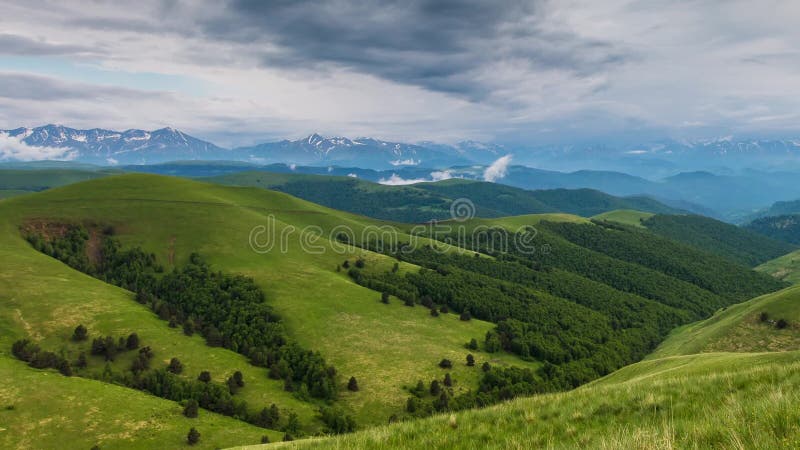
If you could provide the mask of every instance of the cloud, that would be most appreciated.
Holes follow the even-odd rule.
[[[431,172],[431,177],[432,181],[441,181],[453,178],[451,171],[447,170],[443,170],[445,171],[437,171]]]
[[[390,161],[390,164],[394,166],[413,166],[418,165],[422,162],[418,160],[414,160],[413,158],[409,158],[409,159],[398,160]]]
[[[430,178],[421,178],[405,179],[395,173],[394,173],[388,178],[381,178],[378,182],[379,184],[390,185],[408,185],[426,182],[434,182],[441,181],[453,178],[451,171],[447,170],[442,171],[434,171],[430,173]]]
[[[131,7],[92,0],[9,0],[3,3],[3,29],[0,35],[0,65],[6,74],[0,82],[0,129],[57,122],[80,128],[155,128],[171,125],[223,145],[247,145],[268,139],[297,138],[313,130],[332,135],[362,135],[397,141],[433,140],[453,143],[465,139],[488,140],[513,146],[517,155],[529,143],[573,143],[633,136],[703,138],[730,133],[752,137],[776,133],[797,134],[800,97],[785,94],[800,89],[799,29],[800,2],[766,0],[758,8],[749,0],[638,1],[630,0],[530,0],[498,2],[487,0],[348,0],[204,1],[144,0]]]
[[[4,132],[0,132],[0,160],[25,161],[52,160],[71,160],[77,157],[77,153],[71,148],[54,147],[34,147],[22,142],[21,138],[13,137]]]
[[[80,55],[84,56],[95,55],[99,53],[97,47],[92,47],[80,45],[54,43],[43,40],[39,40],[19,35],[11,34],[0,34],[0,55],[17,55],[29,57],[31,56],[52,55],[69,55],[73,56]]]
[[[509,65],[539,70],[559,70],[583,76],[605,70],[606,66],[622,63],[631,57],[629,49],[619,48],[611,42],[596,38],[587,38],[565,27],[555,26],[550,2],[541,0],[500,2],[489,0],[473,0],[462,2],[451,0],[384,0],[372,2],[353,0],[314,1],[310,0],[268,2],[249,0],[236,0],[229,7],[200,22],[203,32],[214,39],[261,45],[260,61],[264,66],[305,67],[318,72],[341,68],[435,91],[458,95],[473,101],[485,99],[495,91],[486,71]]]
[[[379,184],[395,186],[403,185],[407,185],[430,181],[423,178],[411,179],[405,179],[394,173],[388,178],[381,178],[378,182]]]
[[[486,168],[483,174],[483,180],[490,182],[495,182],[496,180],[504,178],[506,176],[508,167],[512,160],[512,155],[506,155],[499,158],[493,162],[490,166]]]

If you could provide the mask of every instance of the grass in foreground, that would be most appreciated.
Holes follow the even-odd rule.
[[[517,400],[494,407],[377,428],[350,435],[275,445],[281,448],[379,449],[390,448],[466,449],[605,448],[667,449],[678,448],[797,448],[800,444],[800,410],[796,406],[800,400],[800,354],[796,352],[765,354],[705,354],[642,362],[622,369],[611,376],[570,392]]]

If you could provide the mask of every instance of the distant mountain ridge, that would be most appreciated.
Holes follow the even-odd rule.
[[[140,162],[145,163],[162,162],[168,160],[218,158],[227,150],[169,127],[151,131],[132,129],[124,131],[116,131],[96,128],[87,130],[81,130],[53,124],[34,128],[21,128],[0,131],[8,136],[16,138],[31,147],[67,148],[71,150],[67,155],[67,159],[96,164],[111,164]]]
[[[38,127],[0,130],[0,134],[17,139],[28,146],[69,149],[64,158],[99,164],[149,164],[180,160],[237,160],[262,164],[279,163],[302,165],[343,165],[382,170],[398,167],[412,167],[445,168],[459,165],[488,164],[505,155],[513,155],[514,163],[562,171],[572,171],[578,168],[599,171],[619,171],[638,174],[652,179],[665,177],[679,172],[733,170],[751,167],[800,168],[800,139],[736,139],[729,137],[700,140],[684,140],[664,139],[639,143],[609,143],[549,144],[534,142],[506,145],[465,140],[454,144],[446,144],[427,141],[416,143],[393,142],[367,137],[325,137],[315,133],[298,140],[283,140],[233,148],[224,148],[169,127],[151,131],[136,129],[117,131],[98,128],[83,130],[53,124]],[[0,143],[0,160],[4,159],[3,147]]]

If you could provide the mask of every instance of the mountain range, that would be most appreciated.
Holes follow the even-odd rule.
[[[381,170],[403,167],[445,168],[458,165],[489,164],[503,155],[513,155],[513,161],[517,164],[562,171],[580,169],[623,171],[650,178],[660,178],[681,172],[702,170],[725,173],[746,168],[775,169],[800,169],[800,139],[767,140],[761,139],[740,140],[729,137],[696,141],[667,139],[631,144],[596,143],[555,145],[528,143],[508,145],[470,141],[448,144],[430,142],[408,143],[386,141],[370,138],[324,137],[315,133],[298,140],[284,140],[228,149],[194,137],[172,128],[149,131],[134,129],[118,131],[95,128],[83,130],[53,124],[44,126],[0,131],[0,160],[22,159],[7,147],[16,144],[27,146],[30,151],[24,159],[64,159],[103,165],[128,164],[149,164],[180,160],[235,160],[261,164],[278,163],[301,165],[342,165]],[[61,149],[56,154],[41,149]]]

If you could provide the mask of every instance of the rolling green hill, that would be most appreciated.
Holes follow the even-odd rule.
[[[762,352],[795,350],[800,349],[800,286],[793,286],[781,291],[755,298],[746,302],[728,307],[706,320],[688,325],[675,330],[650,357],[654,358],[706,352]],[[777,324],[781,320],[786,321],[786,325],[782,327]]]
[[[794,284],[800,283],[800,250],[787,254],[766,262],[756,267],[755,270],[771,275],[776,278]]]
[[[606,211],[623,208],[640,209],[657,213],[675,213],[679,211],[645,197],[617,197],[589,189],[568,190],[564,189],[530,191],[500,184],[459,179],[454,179],[403,186],[388,186],[349,177],[336,177],[315,175],[281,174],[265,172],[243,172],[205,179],[212,182],[238,186],[253,186],[282,191],[307,200],[330,207],[380,219],[415,223],[451,218],[450,206],[455,199],[468,198],[475,207],[475,216],[489,218],[530,214],[560,212],[584,216],[590,216]]]
[[[300,230],[308,224],[329,228],[346,223],[357,231],[368,225],[361,218],[323,208],[283,194],[257,189],[231,188],[157,176],[129,175],[96,180],[2,202],[1,221],[0,320],[10,332],[0,335],[1,358],[10,358],[8,350],[15,339],[32,338],[44,348],[65,352],[73,358],[89,344],[71,344],[68,337],[79,323],[87,326],[92,336],[138,334],[143,344],[152,348],[159,362],[179,356],[187,380],[194,379],[201,370],[210,370],[214,381],[221,383],[236,370],[243,372],[246,385],[237,395],[255,409],[274,403],[286,414],[297,413],[305,433],[313,433],[321,429],[316,414],[319,403],[304,401],[283,390],[283,382],[268,379],[265,369],[250,365],[244,357],[227,349],[207,347],[200,336],[187,337],[134,300],[133,294],[80,273],[36,251],[20,236],[19,227],[31,219],[61,222],[100,222],[114,226],[123,245],[143,247],[169,268],[185,264],[193,250],[202,253],[214,267],[251,276],[283,318],[288,331],[300,344],[322,352],[345,379],[354,376],[359,380],[360,391],[352,394],[343,389],[338,403],[353,414],[360,426],[385,422],[391,414],[402,409],[407,395],[403,387],[442,374],[437,364],[443,357],[460,362],[467,352],[462,346],[472,338],[482,338],[493,325],[479,320],[461,321],[450,313],[432,319],[426,309],[380,304],[378,293],[359,286],[334,269],[346,258],[364,257],[370,266],[391,268],[391,259],[354,248],[344,254],[315,255],[301,251],[299,241],[293,240],[287,253],[256,254],[249,246],[249,235],[254,226],[265,225],[268,213],[278,217],[278,232],[292,225]],[[488,361],[497,366],[512,364],[522,367],[536,367],[504,352],[490,354],[473,349],[478,364]],[[451,370],[460,390],[476,385],[480,373],[459,364]],[[132,360],[125,355],[109,365],[112,371],[125,372]],[[5,413],[9,424],[21,424],[25,416],[16,410]],[[103,371],[103,361],[92,356],[90,367]]]
[[[725,223],[708,217],[693,215],[657,214],[626,210],[619,210],[597,215],[593,219],[614,222],[646,229],[656,234],[726,258],[735,262],[752,267],[786,254],[796,249],[794,245],[764,236],[748,229]]]
[[[363,428],[448,410],[489,404],[522,395],[566,389],[588,382],[647,355],[673,327],[710,315],[714,310],[784,286],[779,282],[718,257],[629,227],[615,227],[560,213],[463,222],[470,231],[487,229],[507,246],[490,245],[478,233],[454,251],[441,251],[458,233],[444,234],[437,228],[420,232],[410,225],[394,225],[323,207],[279,192],[148,175],[125,175],[92,180],[0,202],[0,326],[0,367],[25,367],[10,354],[12,343],[24,338],[73,362],[85,351],[89,365],[68,378],[50,370],[25,369],[34,387],[46,377],[59,377],[65,392],[110,388],[118,402],[149,400],[126,413],[98,406],[114,425],[109,433],[85,433],[74,447],[100,439],[110,447],[126,445],[140,433],[168,440],[185,436],[187,423],[196,423],[206,448],[231,445],[232,429],[242,435],[242,445],[265,433],[274,441],[287,429],[297,436],[310,436],[335,426],[320,414],[329,404],[285,381],[271,378],[272,369],[250,363],[261,357],[224,343],[227,338],[246,343],[246,337],[226,335],[213,338],[209,326],[192,336],[169,324],[172,311],[165,307],[166,297],[147,299],[151,291],[132,292],[97,279],[118,280],[98,268],[116,263],[107,246],[118,242],[131,287],[145,278],[149,253],[166,270],[155,276],[179,286],[192,272],[249,276],[279,321],[282,338],[314,352],[335,368],[339,398],[330,404]],[[194,386],[201,370],[211,372],[211,386],[223,387],[236,370],[242,373],[245,386],[235,389],[232,399],[248,403],[235,416],[249,419],[274,402],[282,418],[268,430],[237,421],[202,410],[200,422],[187,421],[177,403],[121,386],[138,386],[131,369],[137,353],[123,351],[109,362],[99,355],[89,355],[97,336],[125,337],[134,332],[154,356],[144,374],[155,376],[177,356],[184,370],[165,379]],[[45,410],[32,413],[27,400],[3,412],[0,428],[24,429],[31,420],[42,421],[53,415]],[[0,436],[10,447],[43,446],[35,430]],[[290,236],[265,253],[263,232],[273,229],[276,237]],[[91,338],[77,343],[69,339],[78,323],[87,326]],[[13,377],[0,399],[26,392]],[[143,423],[129,435],[120,430],[141,414]],[[428,382],[444,383],[443,394],[429,394]],[[82,406],[71,404],[63,410],[77,418]],[[247,278],[225,278],[224,283],[245,286]],[[527,251],[525,236],[533,237],[538,252]],[[158,409],[158,420],[147,421],[147,408]],[[57,259],[38,252],[22,234],[38,236],[30,242]],[[347,390],[349,377],[358,379],[358,391]],[[195,264],[194,252],[201,254],[209,268]],[[201,292],[186,307],[196,307],[204,297]],[[299,426],[290,425],[290,415],[297,414]],[[342,251],[317,252],[318,245]],[[238,324],[218,322],[221,331]],[[474,365],[465,364],[466,354],[473,354]],[[94,278],[59,261],[95,274]],[[343,225],[355,236],[342,235]],[[400,244],[420,244],[409,249]]]

